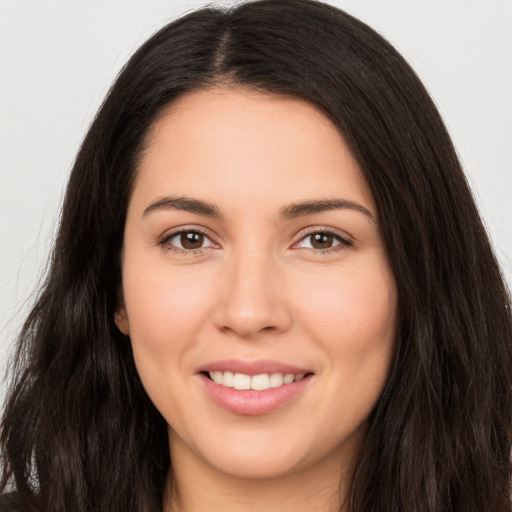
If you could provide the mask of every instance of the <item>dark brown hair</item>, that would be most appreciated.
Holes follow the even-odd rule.
[[[147,397],[135,369],[130,345],[112,322],[120,279],[119,256],[131,186],[147,130],[166,106],[183,93],[218,84],[243,85],[258,90],[306,99],[326,114],[339,129],[359,163],[375,199],[383,237],[398,289],[400,318],[396,351],[389,380],[369,420],[369,430],[357,460],[347,504],[349,512],[511,512],[512,330],[510,299],[453,147],[440,116],[418,78],[390,44],[364,24],[336,8],[311,0],[264,0],[242,4],[232,9],[201,9],[167,25],[140,48],[119,75],[82,144],[70,178],[48,276],[19,337],[11,385],[1,427],[2,473],[0,490],[13,492],[3,500],[23,510],[66,512],[160,512],[167,473],[171,470],[166,423]]]

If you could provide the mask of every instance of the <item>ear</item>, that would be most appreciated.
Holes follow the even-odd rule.
[[[118,329],[125,335],[129,335],[130,333],[128,316],[127,315],[126,308],[123,295],[122,287],[120,287],[118,291],[117,298],[117,302],[115,311],[114,316],[114,321]]]

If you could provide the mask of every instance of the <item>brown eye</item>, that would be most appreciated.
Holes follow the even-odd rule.
[[[191,231],[184,231],[176,232],[162,240],[161,245],[179,252],[197,251],[209,247],[215,247],[215,245],[206,234],[199,231],[189,230]]]
[[[189,250],[198,249],[202,247],[204,242],[205,237],[202,233],[194,232],[185,232],[180,235],[180,243],[183,248]]]
[[[339,248],[351,246],[352,242],[349,240],[345,239],[339,235],[326,231],[319,231],[317,232],[309,233],[300,240],[294,247],[311,249],[319,251],[333,249],[338,246],[340,246]]]
[[[310,234],[311,240],[311,246],[316,249],[327,249],[333,246],[333,243],[335,240],[333,235],[329,233],[316,233],[311,235]]]

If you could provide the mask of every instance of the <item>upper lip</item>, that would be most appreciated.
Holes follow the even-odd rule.
[[[266,359],[261,359],[252,361],[237,359],[226,359],[209,362],[198,368],[197,372],[212,372],[214,371],[240,373],[248,375],[269,374],[275,373],[288,374],[300,374],[311,373],[311,369],[300,367],[274,360]]]

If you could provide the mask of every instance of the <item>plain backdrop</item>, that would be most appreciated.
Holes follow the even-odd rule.
[[[55,231],[62,194],[77,149],[101,101],[123,64],[139,45],[168,21],[206,3],[196,0],[0,0],[0,377],[4,373],[8,353],[42,275]],[[378,30],[405,56],[424,82],[441,111],[462,161],[510,288],[512,280],[512,0],[331,0],[332,4],[344,9]],[[0,402],[4,387],[0,382]]]

